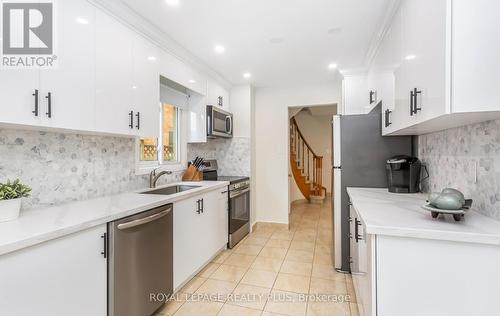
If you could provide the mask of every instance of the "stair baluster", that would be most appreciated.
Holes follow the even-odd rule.
[[[324,191],[326,196],[326,189],[322,184],[322,163],[323,157],[316,155],[303,136],[296,122],[295,118],[290,119],[291,130],[290,153],[291,167],[294,178],[299,188],[306,198],[310,200],[311,196],[321,196]]]

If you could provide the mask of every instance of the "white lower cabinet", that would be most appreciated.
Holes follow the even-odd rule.
[[[21,250],[0,256],[0,315],[28,316],[37,315],[64,316],[68,315],[77,316],[107,316],[107,261],[101,253],[104,249],[104,240],[102,236],[107,232],[105,224],[87,230],[46,242]]]
[[[500,290],[500,275],[497,271],[500,260],[500,252],[497,246],[464,242],[367,234],[363,220],[352,206],[351,208],[351,254],[352,260],[351,267],[359,314],[363,316],[441,316],[446,315],[461,316],[480,315],[491,316],[498,315],[500,304],[497,297]]]
[[[351,270],[353,283],[356,293],[356,297],[359,313],[361,315],[368,316],[372,316],[376,315],[376,304],[375,300],[376,296],[375,261],[375,236],[366,234],[364,228],[364,223],[353,206],[350,206],[350,236]]]
[[[217,235],[218,245],[223,245],[228,243],[229,229],[229,201],[228,197],[229,197],[228,189],[224,187],[224,189],[217,191],[218,200],[217,217],[217,227],[216,231]]]
[[[174,203],[174,289],[177,290],[184,284],[218,253],[227,243],[227,234],[228,218],[227,209],[221,209],[222,203],[220,197],[223,191],[227,191],[227,188],[210,192],[191,198]]]

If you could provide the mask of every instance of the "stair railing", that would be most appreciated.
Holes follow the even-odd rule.
[[[290,120],[290,156],[294,158],[299,169],[301,169],[302,175],[310,185],[311,193],[314,195],[321,195],[322,191],[327,190],[322,186],[323,157],[316,154],[303,135],[298,126],[296,120],[292,117]],[[305,192],[301,192],[305,194]]]

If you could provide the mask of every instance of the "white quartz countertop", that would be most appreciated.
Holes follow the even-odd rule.
[[[146,189],[82,201],[69,203],[57,206],[37,209],[22,212],[19,218],[13,221],[0,223],[0,255],[4,254],[67,235],[148,210],[160,206],[228,186],[230,182],[222,181],[204,181],[200,182],[190,182],[174,183],[157,187],[157,189],[174,185],[191,185],[200,187],[171,195],[139,194],[152,189]]]
[[[430,212],[424,210],[420,207],[425,204],[427,195],[421,194],[401,194],[389,193],[387,189],[367,188],[355,188],[349,187],[347,191],[354,207],[363,221],[368,234],[396,236],[452,241],[500,245],[500,222],[482,215],[472,210],[468,211],[460,222],[455,222],[452,215],[441,215],[437,218],[433,219]]]

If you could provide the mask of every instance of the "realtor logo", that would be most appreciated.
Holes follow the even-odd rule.
[[[15,68],[53,67],[54,63],[57,58],[54,54],[54,3],[50,1],[34,3],[11,0],[4,0],[2,3],[2,67]]]

